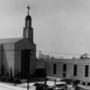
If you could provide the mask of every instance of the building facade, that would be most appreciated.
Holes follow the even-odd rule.
[[[0,39],[0,75],[7,75],[11,73],[12,73],[13,76],[19,76],[26,77],[26,76],[28,72],[28,63],[30,63],[30,75],[33,74],[33,73],[35,69],[36,63],[35,65],[36,61],[36,46],[33,40],[33,32],[32,23],[32,19],[30,15],[29,14],[29,6],[28,9],[28,14],[25,19],[25,26],[23,30],[23,37],[19,38],[2,39]]]
[[[90,86],[90,59],[52,59],[48,60],[40,60],[40,63],[36,66],[39,68],[45,68],[47,75],[47,76],[60,78],[63,79],[64,79],[79,80],[80,82],[80,84],[85,85],[86,85]],[[44,66],[43,67],[39,67],[41,66],[39,64],[40,64]]]

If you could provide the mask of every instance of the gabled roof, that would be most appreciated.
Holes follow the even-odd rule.
[[[24,39],[22,38],[10,38],[6,39],[0,39],[0,44],[9,43],[16,43],[18,41]]]

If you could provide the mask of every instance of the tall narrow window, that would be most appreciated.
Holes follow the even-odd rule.
[[[74,76],[77,76],[77,65],[74,65]]]
[[[56,74],[56,64],[53,64],[53,74]]]
[[[29,67],[30,69],[29,63],[30,65],[30,50],[26,49],[25,49],[21,51],[21,70],[23,78],[26,78],[29,73],[28,74]]]
[[[88,77],[89,71],[89,66],[87,65],[85,65],[85,77]]]
[[[67,70],[67,65],[65,64],[63,64],[63,71],[66,72]]]

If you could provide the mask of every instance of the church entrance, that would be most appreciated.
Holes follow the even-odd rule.
[[[26,49],[24,49],[23,51],[22,49],[21,56],[21,68],[22,78],[27,78],[29,72],[30,64],[30,50]]]

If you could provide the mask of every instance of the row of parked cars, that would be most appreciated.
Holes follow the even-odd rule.
[[[76,84],[77,82],[77,81],[73,81],[69,79],[64,79],[62,80],[58,78],[53,77],[55,78],[52,77],[48,77],[46,78],[42,81],[38,82],[33,82],[28,85],[33,86],[37,89],[34,90],[73,90],[73,88],[74,88],[78,85]],[[80,81],[78,81],[78,82],[79,82]],[[23,84],[23,86],[24,86],[24,85]],[[75,85],[76,85],[76,86],[75,87]],[[77,88],[77,90],[78,90],[78,89]]]
[[[38,82],[34,84],[36,86],[36,90],[67,90],[67,86],[65,82],[59,80],[61,79],[57,78],[47,77],[49,78],[45,78],[47,79],[43,82]]]

